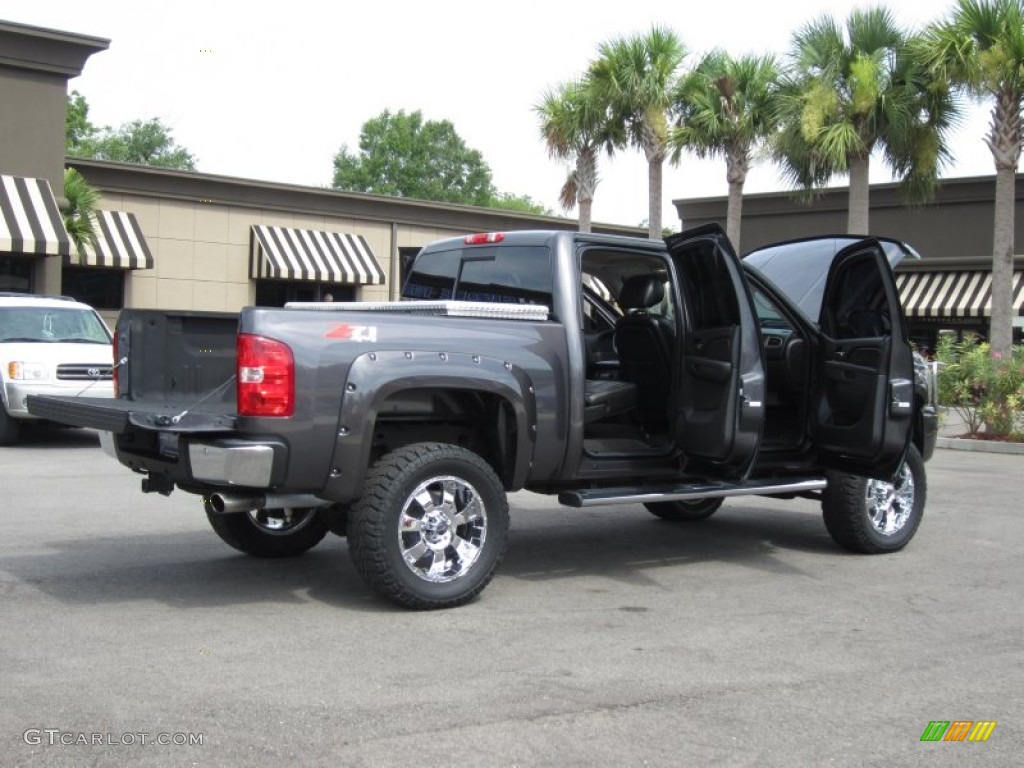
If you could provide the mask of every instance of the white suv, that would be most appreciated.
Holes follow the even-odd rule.
[[[113,397],[113,354],[110,331],[96,311],[87,305],[66,297],[53,297],[13,293],[0,293],[0,425],[0,445],[10,445],[17,441],[20,420],[33,419],[25,405],[26,396],[38,394],[101,397]]]

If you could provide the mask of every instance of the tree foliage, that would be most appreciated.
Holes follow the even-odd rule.
[[[712,51],[682,80],[677,93],[678,124],[669,138],[677,162],[681,152],[686,148],[700,157],[717,156],[725,159],[727,181],[729,185],[729,204],[727,216],[727,233],[735,248],[740,249],[740,223],[742,211],[742,192],[755,150],[775,132],[778,122],[776,103],[779,70],[773,56],[746,56],[735,59],[723,51]]]
[[[529,195],[517,195],[510,193],[496,193],[488,203],[488,207],[535,215],[552,215],[552,211],[542,204],[534,200]]]
[[[339,189],[445,202],[489,206],[496,197],[491,171],[480,152],[467,146],[450,121],[425,121],[419,110],[410,113],[400,110],[395,113],[387,110],[365,122],[361,130],[358,151],[352,151],[344,144],[334,159],[333,186]]]
[[[66,151],[68,155],[84,158],[122,162],[185,170],[194,170],[197,160],[187,149],[176,144],[173,138],[171,128],[158,118],[138,119],[123,124],[116,129],[109,126],[98,128],[88,120],[88,105],[83,95],[73,90],[67,97],[66,124]]]
[[[541,135],[552,158],[571,161],[575,165],[570,171],[560,193],[559,202],[566,211],[579,204],[579,229],[583,232],[590,232],[592,203],[598,182],[597,159],[602,148],[611,156],[615,149],[625,145],[623,126],[612,120],[608,103],[599,97],[589,79],[585,78],[563,84],[546,92],[535,109],[540,118]]]
[[[592,87],[600,99],[609,105],[612,118],[629,137],[630,142],[643,151],[648,162],[649,233],[651,239],[660,239],[662,214],[662,170],[668,151],[669,126],[673,113],[675,92],[686,48],[673,30],[656,26],[646,33],[614,39],[599,46],[599,57],[590,65],[588,76]]]
[[[807,191],[824,185],[834,174],[850,174],[850,229],[867,232],[868,182],[869,157],[878,148],[912,200],[926,200],[932,194],[941,165],[950,158],[945,139],[957,116],[948,83],[932,78],[915,54],[914,39],[897,25],[890,10],[879,6],[851,11],[844,28],[831,16],[822,16],[799,29],[793,37],[789,71],[780,92],[779,105],[783,126],[775,145],[775,156],[787,178]]]
[[[97,244],[97,235],[95,229],[95,216],[100,200],[99,194],[76,169],[68,168],[64,171],[63,194],[66,204],[61,211],[66,229],[75,248],[77,257],[80,261],[84,256],[85,247],[95,248]]]
[[[1024,103],[1024,2],[1020,0],[959,0],[947,18],[928,26],[919,45],[926,65],[937,80],[950,83],[975,98],[992,102],[991,121],[985,140],[992,154],[996,172],[995,211],[993,237],[991,348],[993,355],[1010,356],[1013,312],[1011,289],[1015,235],[1014,213],[1016,192],[1016,175],[1024,133],[1022,110]]]
[[[82,142],[94,135],[96,130],[88,118],[88,105],[84,96],[79,91],[73,91],[67,95],[66,114],[66,148],[69,152],[73,148],[80,146]]]

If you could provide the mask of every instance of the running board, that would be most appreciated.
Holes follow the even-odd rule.
[[[576,508],[615,504],[659,502],[754,495],[799,494],[826,489],[827,481],[823,478],[809,478],[801,480],[761,480],[738,484],[716,483],[697,483],[685,485],[653,487],[640,492],[633,488],[611,488],[574,490],[560,493],[557,500],[563,505]]]

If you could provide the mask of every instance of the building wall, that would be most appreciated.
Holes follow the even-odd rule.
[[[46,179],[58,201],[62,200],[65,142],[65,116],[68,79],[81,74],[86,61],[92,54],[104,50],[110,42],[106,39],[58,31],[0,20],[0,174]],[[33,266],[37,291],[55,293],[60,292],[61,274],[60,259],[55,257],[35,257]]]
[[[156,199],[135,194],[103,194],[102,208],[134,212],[154,257],[154,269],[129,270],[126,281],[125,307],[145,308],[234,311],[254,302],[257,281],[250,279],[251,226],[262,225],[339,232],[363,236],[389,280],[385,285],[364,285],[357,289],[358,300],[388,300],[392,273],[391,225],[385,222],[369,221],[351,217],[294,213],[270,208],[255,208],[222,203]],[[458,229],[399,225],[397,247],[421,247],[433,240],[458,234]]]
[[[913,207],[905,203],[896,184],[872,185],[870,192],[870,234],[890,237],[910,243],[922,255],[921,268],[940,259],[945,267],[951,261],[991,259],[995,184],[994,176],[943,180],[931,204]],[[791,192],[776,192],[744,196],[741,236],[742,251],[747,252],[766,244],[808,236],[846,233],[847,224],[848,191],[844,188],[826,190],[809,203],[796,200]],[[715,221],[725,227],[727,197],[680,199],[673,201],[685,230]],[[1018,175],[1016,215],[1016,254],[1024,251],[1024,175]]]
[[[559,218],[362,194],[115,163],[68,158],[68,164],[77,168],[102,195],[101,208],[133,212],[153,254],[154,268],[130,271],[126,278],[125,307],[144,308],[235,311],[254,302],[257,282],[249,277],[251,226],[263,225],[338,232],[363,236],[388,279],[384,285],[361,285],[356,292],[357,300],[385,300],[397,297],[398,248],[422,247],[435,240],[471,232],[537,228],[575,229],[576,221]],[[644,235],[638,228],[596,225],[595,230],[623,235]]]

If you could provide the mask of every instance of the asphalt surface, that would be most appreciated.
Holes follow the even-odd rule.
[[[849,555],[831,544],[814,501],[733,500],[704,524],[674,525],[659,521],[637,506],[573,512],[534,494],[515,494],[509,553],[497,577],[476,602],[455,610],[420,614],[397,609],[368,593],[349,562],[345,541],[333,536],[302,558],[269,562],[238,555],[212,534],[196,498],[177,492],[169,498],[140,494],[138,478],[104,455],[90,432],[58,431],[35,434],[24,446],[0,449],[4,531],[0,548],[0,765],[114,765],[619,766],[846,766],[1021,765],[1024,743],[1023,457],[939,451],[930,465],[927,515],[913,543],[901,554],[875,557]],[[932,720],[993,720],[997,725],[986,743],[919,741]],[[157,738],[203,743],[157,745]]]

